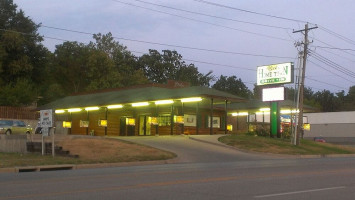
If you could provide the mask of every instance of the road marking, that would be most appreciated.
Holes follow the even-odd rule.
[[[284,193],[280,193],[264,195],[254,196],[254,198],[263,198],[279,196],[288,195],[304,193],[316,192],[329,190],[342,189],[347,187],[343,186],[340,186],[338,187],[322,188],[318,189],[306,190],[290,192]]]

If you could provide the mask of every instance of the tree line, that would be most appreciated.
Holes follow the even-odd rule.
[[[136,56],[123,45],[116,41],[111,33],[103,34],[99,33],[93,35],[93,40],[88,44],[67,41],[55,46],[54,52],[50,52],[42,43],[43,39],[38,32],[40,25],[32,21],[21,9],[17,10],[17,5],[11,0],[2,0],[0,6],[0,105],[7,106],[26,106],[36,102],[41,105],[74,93],[93,91],[102,89],[124,87],[141,84],[152,83],[166,83],[168,79],[187,82],[194,86],[206,86],[231,93],[241,97],[260,99],[260,88],[254,86],[253,92],[236,76],[225,76],[215,77],[212,71],[201,73],[193,63],[186,63],[181,54],[174,50],[164,50],[160,52],[153,49],[141,56]],[[355,86],[351,86],[347,94],[344,91],[334,94],[327,90],[314,92],[309,88],[305,88],[305,104],[317,107],[324,111],[355,110]],[[293,100],[295,92],[293,88],[287,88],[287,98]]]

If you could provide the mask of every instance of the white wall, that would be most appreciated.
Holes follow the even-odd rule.
[[[338,123],[342,124],[351,123],[355,123],[355,111],[350,111],[348,112],[335,112],[315,113],[303,113],[305,114],[303,115],[308,117],[308,123],[313,124],[338,124]]]

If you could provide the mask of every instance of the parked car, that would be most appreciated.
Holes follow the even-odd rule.
[[[314,137],[314,141],[317,142],[327,143],[326,142],[326,140],[322,137]]]
[[[4,134],[8,135],[13,134],[30,134],[32,133],[32,129],[30,125],[26,125],[24,121],[18,120],[0,120],[0,134]]]

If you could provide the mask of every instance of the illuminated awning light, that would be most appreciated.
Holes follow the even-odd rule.
[[[58,114],[65,113],[65,110],[55,110],[55,113]]]
[[[175,102],[172,100],[158,100],[160,101],[155,101],[155,104],[158,105],[167,104],[171,104]]]
[[[248,112],[240,112],[238,113],[232,113],[232,116],[248,116]]]
[[[110,109],[116,109],[121,108],[124,106],[120,104],[116,104],[118,105],[108,105],[107,108]]]
[[[270,108],[260,108],[259,111],[263,112],[267,112],[270,111]]]
[[[185,103],[188,102],[195,102],[202,101],[202,98],[200,97],[194,97],[190,98],[185,98],[181,99],[181,102]]]
[[[85,109],[86,111],[90,111],[99,110],[99,107],[86,107]]]
[[[136,103],[132,103],[132,107],[139,107],[143,106],[147,106],[150,104],[147,102],[140,102]]]
[[[299,113],[299,110],[282,110],[281,109],[280,114],[292,114]]]
[[[68,112],[79,112],[83,109],[79,108],[72,108],[68,109]]]

